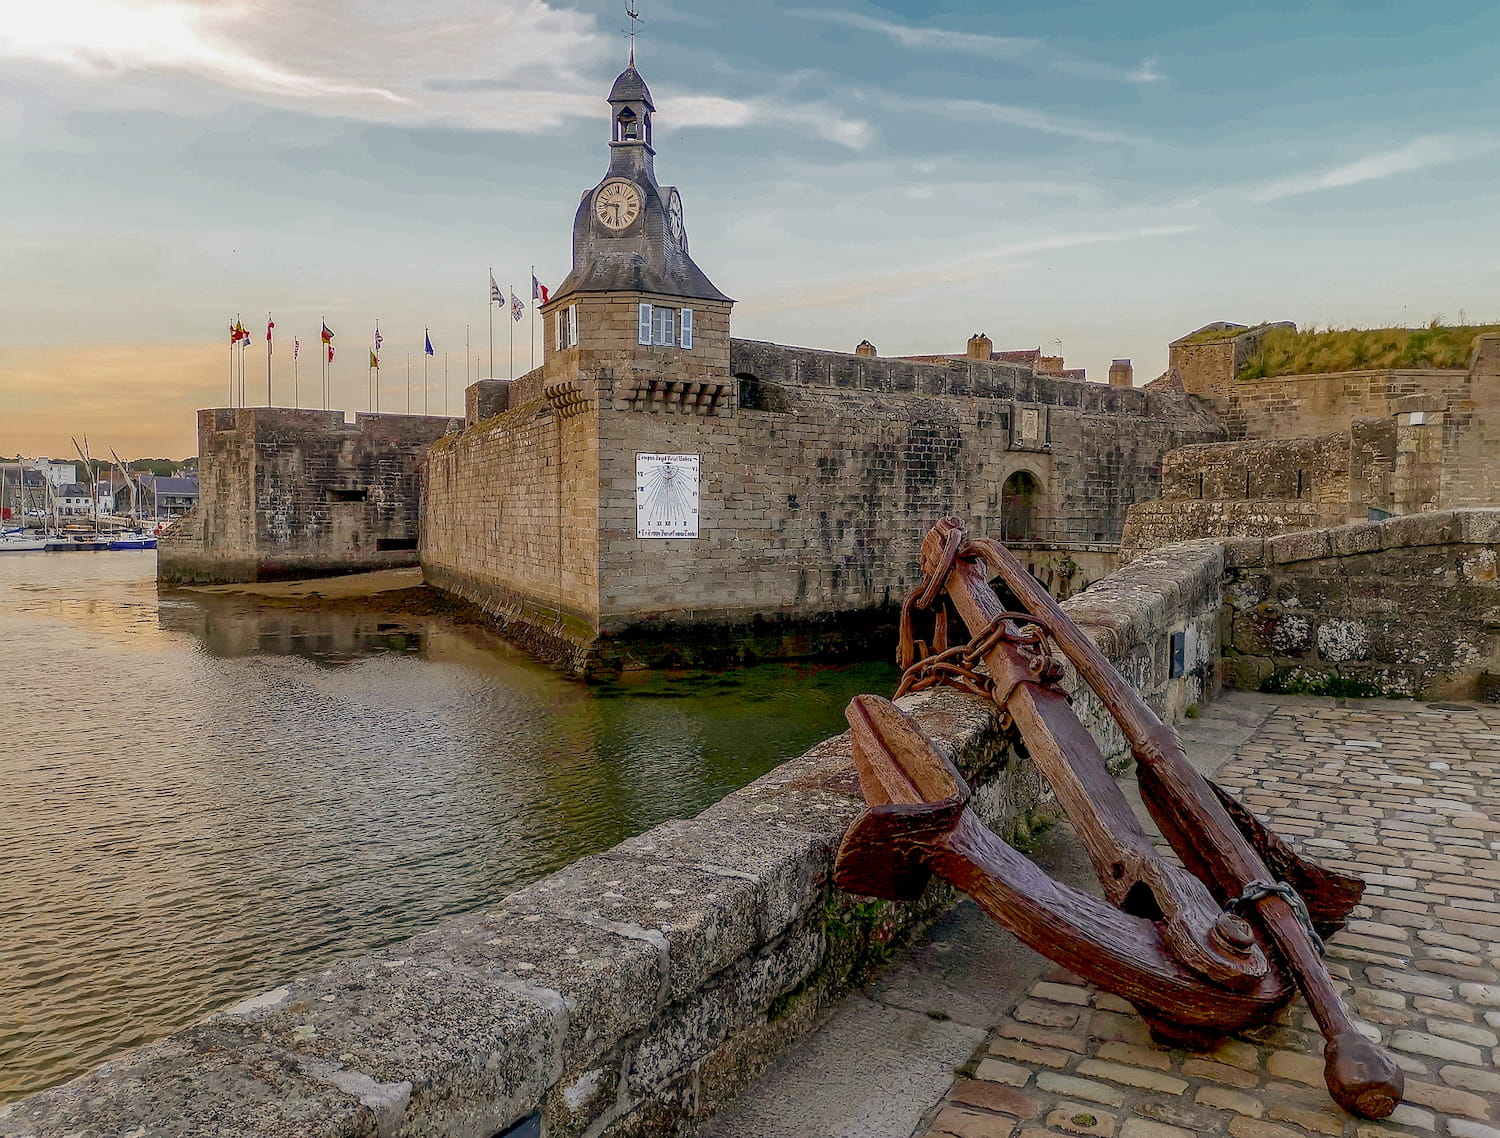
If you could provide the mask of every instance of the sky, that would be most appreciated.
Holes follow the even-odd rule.
[[[1138,384],[1162,373],[1168,341],[1214,319],[1347,326],[1500,319],[1500,6],[1468,0],[1057,3],[642,0],[638,63],[656,98],[657,176],[681,189],[692,255],[718,287],[735,298],[735,336],[844,351],[868,337],[884,355],[955,352],[981,330],[1001,349],[1044,347],[1103,381],[1111,358],[1132,357]],[[319,404],[319,321],[334,329],[333,406],[368,409],[367,352],[377,320],[384,339],[381,409],[406,410],[408,356],[413,410],[461,411],[463,384],[489,372],[487,272],[528,300],[531,268],[550,287],[568,272],[573,211],[607,166],[608,87],[625,62],[627,20],[620,0],[0,0],[0,454],[68,455],[73,435],[128,458],[194,454],[196,409],[229,401],[228,325],[238,314],[256,338],[246,353],[247,400],[264,403],[266,313],[276,319],[273,401]],[[531,362],[530,317],[514,325],[495,312],[495,375],[524,372]],[[423,388],[424,329],[436,349]]]

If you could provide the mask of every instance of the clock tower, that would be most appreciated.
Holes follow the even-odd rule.
[[[654,101],[635,65],[633,51],[629,66],[615,80],[608,97],[610,112],[609,163],[603,179],[582,195],[573,223],[572,268],[542,309],[545,325],[544,357],[549,382],[565,368],[581,382],[606,375],[632,391],[652,376],[664,383],[722,383],[728,379],[729,315],[733,300],[718,290],[691,258],[681,195],[675,187],[659,185],[654,168]]]

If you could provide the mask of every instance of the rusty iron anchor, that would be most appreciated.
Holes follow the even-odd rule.
[[[1134,1005],[1160,1040],[1195,1048],[1273,1017],[1301,989],[1325,1037],[1325,1079],[1333,1098],[1352,1113],[1375,1119],[1389,1115],[1402,1097],[1403,1077],[1387,1053],[1358,1032],[1321,960],[1320,934],[1338,927],[1361,895],[1363,883],[1305,860],[1188,763],[1175,732],[1157,718],[1093,643],[999,542],[969,538],[957,519],[943,519],[923,540],[924,583],[903,605],[902,692],[946,681],[992,698],[1053,790],[1086,845],[1104,893],[1104,902],[1059,884],[989,831],[967,807],[968,789],[958,772],[897,706],[876,696],[858,696],[848,708],[856,765],[868,808],[846,833],[834,877],[848,891],[904,901],[916,897],[934,872],[972,896],[987,913],[1036,950]],[[1120,726],[1138,762],[1143,800],[1186,870],[1159,857],[1058,682],[1064,670],[1045,647],[1048,639],[1058,647]],[[975,637],[966,646],[947,647],[947,607],[938,608],[932,650],[911,635],[911,614],[939,603],[950,606]],[[991,587],[986,566],[995,570],[1024,611],[1007,612]]]

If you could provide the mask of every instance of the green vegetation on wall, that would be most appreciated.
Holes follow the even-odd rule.
[[[1464,369],[1469,366],[1475,337],[1485,333],[1500,332],[1500,324],[1448,326],[1436,318],[1425,328],[1329,329],[1269,328],[1237,374],[1244,381],[1287,375],[1322,374],[1344,371],[1392,368],[1409,369],[1423,368]]]

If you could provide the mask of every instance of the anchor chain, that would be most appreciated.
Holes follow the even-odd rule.
[[[1064,675],[1064,667],[1048,649],[1047,623],[1031,613],[1003,610],[965,644],[947,646],[947,609],[939,608],[934,617],[935,629],[931,645],[916,638],[913,629],[914,611],[927,609],[940,601],[946,579],[960,558],[983,559],[983,547],[963,541],[963,531],[955,531],[946,542],[934,570],[902,601],[898,661],[903,670],[894,698],[945,684],[998,704],[992,678],[980,669],[984,656],[1003,640],[1018,645],[1028,658],[1029,667],[1038,682],[1054,684]],[[1001,728],[1010,728],[1010,715],[1000,706]]]
[[[1227,901],[1224,905],[1225,911],[1241,916],[1248,907],[1269,896],[1279,896],[1287,902],[1312,945],[1320,956],[1326,955],[1326,946],[1314,927],[1304,900],[1291,885],[1283,882],[1272,883],[1261,880],[1253,880],[1247,884],[1240,895]]]

